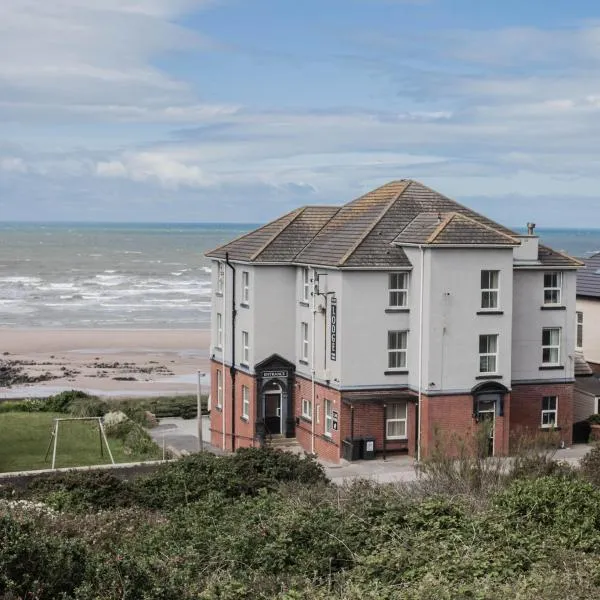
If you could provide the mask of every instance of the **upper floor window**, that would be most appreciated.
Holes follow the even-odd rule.
[[[389,307],[406,307],[408,302],[408,273],[391,273],[389,276]]]
[[[498,369],[498,335],[496,334],[479,335],[479,372],[483,374],[490,373],[496,373]]]
[[[221,313],[216,313],[216,344],[218,348],[223,348],[223,322]]]
[[[496,309],[499,305],[499,271],[495,270],[483,270],[481,273],[481,309]]]
[[[300,327],[301,331],[301,360],[308,361],[309,351],[309,333],[308,335],[309,328],[308,323],[302,322]]]
[[[308,302],[310,297],[310,285],[309,268],[306,267],[302,269],[302,299],[304,302]]]
[[[407,439],[407,402],[401,402],[403,403],[390,404],[386,407],[386,439]]]
[[[217,293],[222,294],[224,289],[225,272],[225,268],[224,263],[220,262],[219,261],[217,269]]]
[[[242,331],[242,362],[247,365],[248,365],[250,361],[249,354],[249,333],[246,331]]]
[[[388,368],[392,370],[398,369],[405,369],[407,365],[407,331],[388,331]]]
[[[329,437],[333,436],[332,435],[333,427],[333,404],[331,400],[325,399],[325,429],[324,434]]]
[[[558,400],[557,396],[548,396],[543,398],[542,402],[541,421],[541,426],[544,428],[551,428],[556,426],[557,422],[557,408]]]
[[[577,321],[576,342],[576,346],[579,350],[583,348],[583,312],[577,311],[576,316],[577,314]]]
[[[249,408],[250,404],[249,397],[249,388],[243,384],[242,389],[242,417],[247,419],[249,416]]]
[[[562,280],[562,272],[548,272],[544,274],[544,305],[561,305]]]
[[[221,370],[217,370],[217,407],[220,408],[222,407],[223,399],[223,381],[222,372]]]
[[[310,399],[302,398],[302,415],[305,419],[312,420],[312,402]]]
[[[242,303],[249,304],[249,297],[250,293],[249,272],[247,271],[242,271]]]
[[[560,328],[544,328],[542,334],[542,365],[559,365],[560,361],[560,354],[561,332]]]

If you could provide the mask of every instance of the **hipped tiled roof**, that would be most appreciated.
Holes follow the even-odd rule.
[[[341,207],[323,206],[306,207],[295,210],[268,224],[208,253],[208,257],[223,259],[227,251],[231,259],[261,263],[291,263],[361,268],[394,268],[411,267],[410,262],[402,248],[394,243],[428,243],[419,241],[436,233],[432,244],[440,247],[453,245],[494,246],[500,245],[509,247],[519,243],[512,238],[518,234],[465,207],[416,181],[400,180],[382,186]],[[544,267],[575,267],[580,264],[573,259],[540,245],[539,260]],[[438,213],[446,221],[444,227],[439,228]]]
[[[577,274],[577,295],[580,296],[593,297],[600,298],[600,253],[596,253],[591,257],[583,260],[585,265]]]

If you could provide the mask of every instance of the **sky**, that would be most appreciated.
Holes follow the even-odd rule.
[[[511,227],[533,221],[544,227],[600,227],[600,2],[589,0],[275,0],[0,0],[0,220],[226,222],[263,222],[304,204],[342,204],[392,179],[413,178]]]

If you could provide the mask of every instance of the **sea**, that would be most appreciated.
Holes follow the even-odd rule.
[[[211,286],[209,262],[204,256],[204,252],[255,228],[257,224],[162,224],[0,223],[0,327],[29,328],[147,328],[205,328],[209,326]],[[584,257],[600,250],[600,230],[584,229],[547,229],[538,231],[544,244],[575,256]]]

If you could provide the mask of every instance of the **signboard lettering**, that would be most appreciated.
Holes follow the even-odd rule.
[[[283,378],[288,377],[288,371],[286,370],[275,370],[271,371],[266,371],[262,373],[263,378],[268,378],[279,377]]]
[[[330,318],[330,357],[331,361],[336,361],[337,353],[337,300],[335,296],[331,297]]]

